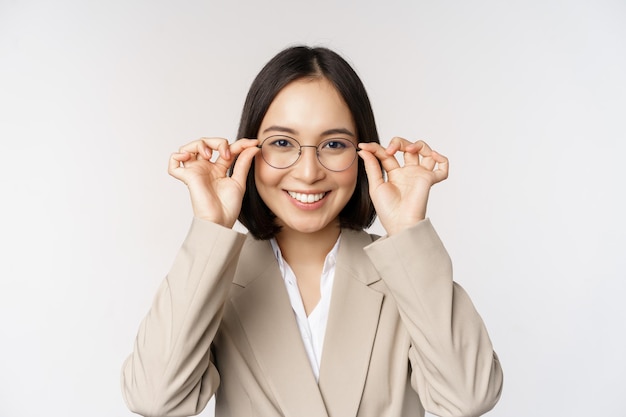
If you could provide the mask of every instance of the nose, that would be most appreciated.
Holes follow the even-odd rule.
[[[294,175],[303,181],[311,183],[319,180],[323,178],[325,174],[325,170],[319,161],[317,154],[317,147],[310,145],[302,145],[300,151],[301,153],[298,161],[294,166]],[[304,148],[309,148],[308,150]]]

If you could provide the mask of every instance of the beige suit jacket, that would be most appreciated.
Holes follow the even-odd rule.
[[[133,352],[123,365],[122,390],[129,409],[145,416],[188,416],[200,413],[211,397],[216,394],[216,416],[372,417],[424,416],[424,409],[439,416],[477,416],[491,409],[499,399],[502,383],[502,371],[482,321],[465,292],[453,281],[450,260],[436,233],[428,220],[398,235],[379,239],[364,232],[343,230],[318,382],[313,375],[277,264],[268,241],[258,241],[234,231],[195,218],[170,272],[160,287],[150,311],[140,326]]]

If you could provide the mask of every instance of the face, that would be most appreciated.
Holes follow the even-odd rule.
[[[356,187],[358,168],[356,159],[349,168],[340,172],[333,172],[323,167],[317,158],[315,149],[311,147],[303,147],[301,156],[295,164],[285,169],[273,168],[265,162],[259,153],[255,158],[255,179],[258,192],[265,203],[276,216],[278,224],[282,226],[281,234],[288,232],[312,233],[339,229],[338,215],[350,199]],[[261,142],[266,138],[273,135],[287,135],[294,138],[303,146],[315,146],[328,139],[346,139],[357,144],[356,130],[352,116],[346,104],[334,87],[327,79],[298,79],[282,89],[271,104],[264,118],[257,136]]]

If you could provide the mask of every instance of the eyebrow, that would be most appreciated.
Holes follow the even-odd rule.
[[[297,135],[297,131],[291,128],[282,126],[273,125],[263,130],[263,134],[270,132],[277,132],[286,133],[294,135]],[[345,134],[355,139],[356,135],[348,129],[344,128],[333,128],[322,132],[321,136],[326,136],[336,134]]]

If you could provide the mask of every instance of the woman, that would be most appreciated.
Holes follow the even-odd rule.
[[[251,86],[242,114],[238,140],[231,144],[223,138],[204,138],[185,145],[170,157],[169,172],[188,186],[195,215],[189,233],[139,330],[133,354],[125,362],[122,376],[123,394],[130,409],[145,416],[184,416],[198,414],[215,393],[217,416],[424,416],[424,410],[443,416],[475,416],[490,410],[499,398],[503,375],[486,330],[466,293],[452,279],[450,259],[425,214],[430,187],[448,176],[448,160],[421,141],[393,138],[387,147],[380,146],[371,107],[363,85],[351,67],[335,53],[325,48],[293,47],[279,53],[261,71]],[[387,234],[381,239],[364,232],[377,214]],[[231,229],[237,219],[250,230],[248,237]],[[402,152],[404,164],[395,159]]]

